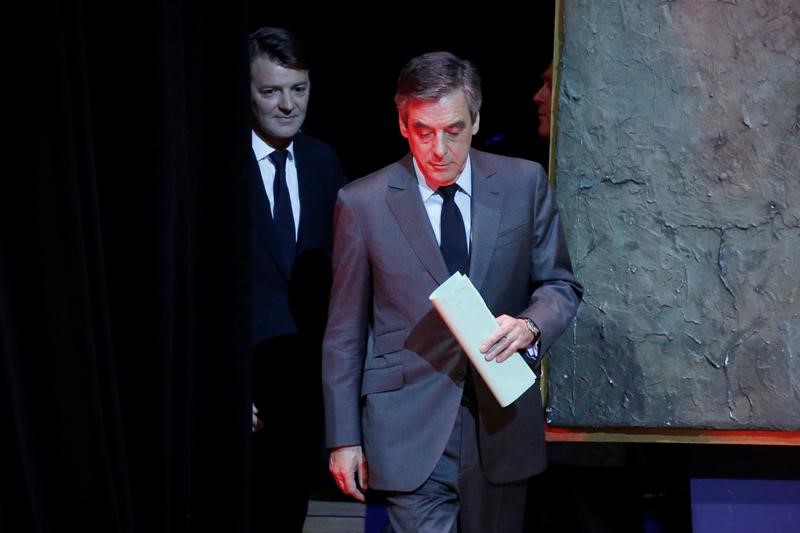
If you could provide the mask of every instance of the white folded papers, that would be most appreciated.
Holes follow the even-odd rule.
[[[468,356],[470,360],[501,406],[505,407],[510,404],[536,382],[536,376],[518,352],[502,363],[487,361],[480,351],[480,346],[498,327],[497,321],[488,308],[477,290],[466,275],[456,272],[428,296],[431,302]]]

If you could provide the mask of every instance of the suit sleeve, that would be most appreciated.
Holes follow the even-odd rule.
[[[553,193],[543,169],[537,164],[535,180],[534,217],[532,229],[531,278],[532,290],[529,307],[521,314],[532,319],[541,330],[541,351],[547,351],[554,341],[559,337],[575,316],[583,293],[583,288],[574,276],[568,250]]]
[[[326,435],[326,445],[330,448],[361,443],[360,404],[361,377],[364,362],[371,290],[368,255],[365,241],[354,210],[349,201],[346,188],[339,191],[334,215],[333,279],[328,320],[323,345],[323,391],[325,403]]]

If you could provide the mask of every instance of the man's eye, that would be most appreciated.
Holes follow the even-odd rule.
[[[260,89],[260,94],[265,97],[269,97],[274,95],[277,92],[273,89]]]
[[[293,88],[294,92],[299,95],[303,95],[305,94],[307,90],[307,86],[299,86]]]

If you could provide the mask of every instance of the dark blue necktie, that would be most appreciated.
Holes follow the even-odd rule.
[[[440,248],[449,271],[452,275],[457,271],[467,275],[469,264],[469,254],[467,244],[465,228],[462,216],[454,199],[455,195],[459,188],[455,183],[447,186],[439,187],[436,191],[443,199],[440,227]]]
[[[279,247],[282,262],[286,270],[290,271],[296,254],[295,225],[288,188],[287,188],[285,167],[288,153],[284,148],[272,152],[269,157],[275,167],[275,176],[273,184],[273,218],[275,225],[275,232]]]

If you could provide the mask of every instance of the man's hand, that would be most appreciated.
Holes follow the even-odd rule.
[[[337,485],[344,494],[348,495],[361,502],[365,502],[365,497],[363,491],[368,490],[368,469],[366,459],[363,453],[361,445],[355,446],[346,446],[333,449],[330,454],[329,463],[329,468],[334,478]]]
[[[263,422],[257,417],[258,410],[254,404],[252,404],[252,432],[254,433],[262,429],[264,426]]]
[[[480,349],[487,361],[495,360],[499,363],[503,362],[520,349],[527,349],[533,341],[533,335],[528,328],[524,320],[504,315],[502,315],[496,318],[498,325],[498,329],[481,345]]]

